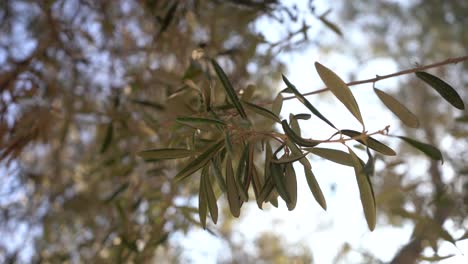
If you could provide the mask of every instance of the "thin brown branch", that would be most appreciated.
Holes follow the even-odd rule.
[[[348,86],[352,86],[364,84],[369,83],[375,83],[382,80],[408,74],[414,73],[420,71],[426,70],[431,68],[435,68],[446,65],[451,64],[455,64],[464,61],[468,60],[468,55],[459,57],[451,58],[446,59],[442,61],[427,65],[404,70],[394,73],[380,76],[378,75],[374,78],[367,79],[363,80],[354,81],[347,83]],[[310,92],[302,94],[306,96],[317,94],[325,92],[329,90],[328,88],[323,88],[321,89]],[[291,96],[289,97],[285,97],[284,100],[289,100],[295,98],[295,96]]]

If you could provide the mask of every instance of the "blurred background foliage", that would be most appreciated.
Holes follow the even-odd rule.
[[[307,10],[300,10],[286,1],[266,0],[128,0],[106,1],[70,0],[5,0],[0,2],[0,151],[1,169],[0,206],[1,261],[48,263],[67,262],[116,263],[181,262],[182,249],[170,236],[199,227],[196,204],[199,181],[174,184],[170,179],[179,168],[174,161],[145,165],[134,154],[142,149],[164,147],[186,136],[173,121],[177,115],[193,113],[199,106],[197,88],[214,85],[197,71],[206,66],[196,60],[202,54],[218,59],[239,92],[253,82],[257,88],[252,98],[256,101],[268,101],[274,98],[280,76],[287,68],[277,55],[301,50],[314,44],[326,51],[345,52],[360,62],[385,57],[403,68],[467,54],[468,34],[466,30],[468,7],[467,1],[342,1],[333,3],[334,13],[346,27],[323,22],[313,25],[328,28],[329,34],[343,34],[347,45],[324,44],[308,35],[310,26],[303,17],[316,16],[313,1],[309,1]],[[394,94],[420,118],[421,128],[403,132],[438,146],[444,151],[444,167],[401,145],[399,158],[387,160],[373,179],[381,222],[395,226],[411,223],[415,225],[413,238],[395,256],[394,263],[415,263],[423,253],[432,257],[441,242],[448,239],[441,227],[448,228],[455,239],[462,238],[467,225],[468,183],[468,159],[467,124],[453,121],[460,113],[452,110],[422,84],[411,78],[402,78]],[[231,263],[285,263],[291,260],[300,263],[312,263],[312,253],[300,244],[293,253],[280,237],[288,234],[265,233],[259,236],[255,243],[255,250],[245,251],[245,244],[232,238],[233,220],[224,212],[224,220],[209,232],[230,244]],[[435,69],[434,73],[450,81],[454,87],[466,87],[468,79],[466,62],[453,66]],[[278,24],[279,39],[272,40],[262,34],[257,25],[262,18]],[[344,244],[342,252],[337,252],[337,261],[353,261],[345,256],[354,246]],[[372,253],[357,249],[368,263],[380,261]],[[214,86],[214,101],[221,102],[225,100],[220,87]],[[425,166],[424,172],[411,168],[415,161]],[[457,89],[467,102],[467,89]]]

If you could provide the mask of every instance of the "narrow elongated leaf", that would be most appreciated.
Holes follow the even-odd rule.
[[[285,163],[292,163],[301,159],[308,155],[309,153],[305,152],[307,153],[303,153],[300,155],[292,155],[284,156],[279,159],[275,159],[271,160],[271,162],[280,164]]]
[[[235,107],[240,115],[243,119],[247,119],[247,116],[237,95],[237,94],[228,78],[223,70],[219,65],[213,58],[211,62],[217,75],[221,82],[225,90],[227,95],[231,102]]]
[[[146,160],[150,160],[171,159],[175,159],[188,157],[194,154],[194,151],[187,149],[173,148],[175,149],[153,149],[141,151],[136,154]]]
[[[113,122],[110,122],[107,127],[106,132],[106,134],[103,143],[102,142],[100,153],[104,153],[109,147],[112,141],[113,137]]]
[[[276,122],[280,123],[281,121],[278,116],[274,114],[274,113],[267,109],[252,103],[244,101],[242,101],[243,105],[248,109],[256,113],[272,120]]]
[[[281,165],[276,163],[271,163],[270,165],[270,169],[272,176],[276,189],[281,197],[286,203],[290,203],[291,201],[290,195],[287,190],[285,183],[284,177],[284,173],[283,169]]]
[[[293,114],[290,114],[289,119],[289,124],[292,130],[299,136],[301,136],[301,131],[298,121]]]
[[[291,200],[288,204],[287,202],[287,207],[289,211],[293,210],[296,206],[297,200],[297,183],[296,174],[293,167],[291,163],[289,163],[285,165],[285,184],[286,190]]]
[[[403,140],[415,148],[419,150],[431,158],[435,160],[441,160],[443,163],[443,158],[442,154],[439,149],[429,144],[423,143],[413,139],[407,137],[401,136],[396,136],[399,138]]]
[[[200,176],[199,193],[199,201],[198,210],[199,214],[200,222],[203,228],[206,229],[206,223],[207,209],[208,205],[207,204],[207,200],[204,181],[203,173],[201,177]]]
[[[217,180],[219,186],[223,193],[227,191],[226,183],[223,177],[221,169],[221,165],[219,160],[219,156],[217,157],[216,157],[211,160],[211,164],[213,169],[213,172]]]
[[[164,105],[154,102],[146,100],[132,99],[131,98],[131,102],[137,104],[148,107],[150,107],[156,110],[160,111],[165,109]]]
[[[247,144],[244,148],[237,168],[236,177],[236,182],[238,189],[239,194],[242,200],[246,202],[248,201],[248,194],[246,190],[244,189],[243,184],[243,180],[247,174],[248,172],[248,165],[247,165],[249,158],[249,145]]]
[[[390,111],[392,111],[403,123],[409,127],[415,128],[419,126],[419,122],[417,117],[411,112],[402,104],[400,102],[390,95],[374,87],[374,91],[378,97]]]
[[[298,114],[294,115],[294,118],[298,120],[300,119],[304,120],[308,120],[312,117],[311,116],[310,114],[301,113],[303,114]]]
[[[176,121],[183,124],[188,123],[201,124],[205,124],[220,125],[225,126],[226,124],[226,123],[218,119],[210,118],[192,117],[180,117],[176,118]]]
[[[362,139],[357,139],[357,141],[382,154],[390,156],[395,156],[396,154],[394,150],[380,142],[369,136],[368,136],[365,143]],[[347,136],[351,137],[355,137],[361,135],[361,133],[353,130],[341,130],[341,133]]]
[[[312,167],[309,161],[305,156],[304,158],[300,159],[300,162],[304,168],[304,171],[307,182],[310,189],[315,199],[320,206],[325,210],[327,209],[327,205],[322,191],[312,171]],[[301,150],[292,142],[288,140],[287,144],[293,155],[297,155],[301,153]]]
[[[428,257],[429,256],[420,256],[419,259],[422,260],[432,262],[437,262],[451,258],[455,256],[454,254],[448,254],[450,255],[442,256],[436,255]]]
[[[363,167],[355,153],[349,148],[348,149],[352,160],[360,194],[360,197],[368,227],[370,231],[374,230],[376,223],[376,207],[375,198],[372,186],[369,178],[363,172]]]
[[[262,202],[262,203],[266,201],[270,195],[274,188],[274,183],[272,179],[272,177],[268,177],[266,180],[264,185],[261,190],[259,195],[258,200]]]
[[[342,37],[343,35],[341,31],[337,25],[332,22],[331,22],[323,16],[320,16],[319,18],[321,22],[325,24],[328,28],[335,32],[338,36]]]
[[[415,72],[416,76],[428,84],[438,92],[444,99],[455,107],[462,110],[465,109],[464,103],[463,101],[457,92],[449,84],[437,77],[428,73],[424,72]]]
[[[122,184],[113,192],[106,198],[103,201],[107,203],[110,202],[116,198],[119,194],[123,192],[130,186],[129,182],[126,182]]]
[[[231,138],[230,133],[227,129],[225,132],[225,139],[226,149],[230,155],[233,155],[234,153],[234,149],[233,147]]]
[[[347,153],[343,151],[340,150],[323,148],[313,147],[315,148],[305,148],[305,150],[309,152],[318,156],[336,163],[348,166],[353,166],[352,159],[351,161],[351,156]]]
[[[206,165],[220,149],[223,146],[224,140],[221,140],[207,148],[204,152],[190,162],[175,176],[174,181],[177,182],[182,180],[186,178]]]
[[[276,98],[274,100],[272,106],[272,112],[277,116],[279,116],[282,108],[283,102],[283,96],[280,94],[278,94]]]
[[[203,168],[202,175],[204,187],[204,190],[206,194],[206,199],[210,213],[212,219],[215,224],[217,223],[218,215],[218,207],[216,202],[216,198],[211,184],[209,178],[209,168],[210,167],[206,166]]]
[[[356,118],[360,123],[364,125],[364,123],[360,112],[359,107],[350,89],[344,81],[336,74],[328,68],[317,62],[315,62],[315,66],[318,73],[320,77],[327,87],[344,105]]]
[[[232,166],[232,162],[230,156],[228,155],[226,159],[226,177],[227,193],[229,206],[231,213],[234,217],[239,217],[240,213],[241,202],[234,176],[234,174]]]
[[[292,90],[298,100],[303,104],[316,116],[325,122],[332,127],[336,129],[338,129],[326,118],[309,102],[297,89],[283,74],[282,76],[283,80],[290,90]]]
[[[307,139],[305,139],[296,134],[289,126],[286,120],[283,120],[281,123],[284,131],[288,137],[289,138],[295,143],[301,146],[306,147],[314,147],[322,142],[319,141]]]

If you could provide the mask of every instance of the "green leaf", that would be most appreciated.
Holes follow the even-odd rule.
[[[255,104],[244,101],[242,101],[243,105],[248,109],[256,113],[272,120],[276,122],[280,123],[281,121],[278,116],[274,114],[274,113],[267,109],[262,107]]]
[[[450,254],[450,255],[443,256],[435,255],[430,257],[426,256],[420,256],[419,259],[422,260],[432,262],[437,262],[451,258],[455,256],[454,254]]]
[[[136,154],[146,160],[172,159],[185,158],[190,156],[194,154],[194,151],[187,149],[174,148],[172,149],[153,149],[141,151]]]
[[[327,205],[322,191],[312,171],[312,167],[309,161],[305,156],[304,158],[300,159],[300,163],[303,165],[306,178],[309,187],[315,199],[320,206],[325,210],[327,209]],[[288,139],[287,144],[293,155],[297,155],[301,153],[301,150],[294,144],[290,141]]]
[[[396,155],[395,151],[382,143],[369,136],[367,136],[365,143],[364,141],[360,139],[356,139],[356,141],[360,142],[361,144],[365,145],[374,150],[382,154],[390,156],[394,156]],[[347,136],[351,137],[355,137],[361,135],[361,133],[353,130],[341,130],[341,133]]]
[[[284,131],[288,137],[289,138],[295,143],[301,146],[306,147],[314,147],[322,142],[319,141],[307,139],[305,139],[296,134],[289,126],[286,120],[283,120],[281,123]]]
[[[331,70],[319,63],[315,61],[315,66],[318,73],[320,77],[327,87],[344,105],[356,118],[360,123],[364,125],[364,123],[357,103],[350,89],[344,81],[336,74]]]
[[[231,213],[234,217],[238,217],[240,216],[240,212],[241,202],[234,176],[231,159],[229,155],[227,155],[226,162],[226,177],[227,193],[229,206]]]
[[[301,159],[308,155],[309,153],[305,152],[307,153],[301,153],[301,155],[290,155],[284,156],[279,159],[275,159],[271,160],[271,162],[280,164],[287,163],[292,163]]]
[[[274,183],[272,179],[272,177],[268,176],[265,181],[265,183],[262,188],[259,195],[258,200],[262,202],[262,203],[266,201],[270,195],[274,188]]]
[[[378,97],[390,111],[392,111],[403,123],[409,127],[415,128],[419,126],[419,122],[417,117],[411,112],[402,104],[400,102],[390,95],[374,87],[374,91]]]
[[[463,101],[457,92],[449,84],[437,77],[428,73],[424,72],[415,72],[416,76],[428,84],[436,90],[444,99],[455,107],[462,110],[465,109],[464,103]]]
[[[244,190],[243,185],[243,180],[247,174],[248,172],[248,168],[247,164],[249,159],[249,145],[247,144],[244,148],[237,168],[236,177],[237,178],[236,182],[241,199],[246,202],[248,201],[248,194],[246,190]]]
[[[213,172],[217,180],[219,186],[222,191],[222,192],[226,192],[227,190],[226,184],[222,174],[220,161],[219,160],[219,155],[211,160],[211,164],[213,169]]]
[[[323,148],[313,147],[315,148],[305,148],[305,150],[309,152],[318,156],[336,163],[341,164],[347,166],[353,166],[352,159],[351,161],[351,156],[347,153],[343,151],[340,150]]]
[[[342,37],[343,35],[341,31],[338,26],[328,20],[323,16],[321,16],[320,15],[319,20],[323,23],[330,29],[335,32],[338,36]]]
[[[209,167],[205,166],[202,171],[202,175],[204,187],[204,190],[206,194],[206,199],[208,204],[208,208],[213,221],[216,225],[217,222],[218,216],[218,207],[216,202],[216,198],[210,181],[209,178],[209,173],[208,175]]]
[[[349,148],[348,149],[352,160],[355,173],[357,181],[360,194],[360,197],[368,227],[370,231],[374,230],[376,223],[376,205],[375,198],[372,186],[369,177],[363,173],[363,167],[358,158],[356,154]]]
[[[283,102],[283,96],[280,94],[278,94],[274,100],[272,106],[272,112],[277,116],[279,116],[282,108]]]
[[[208,205],[207,204],[207,200],[204,181],[203,173],[201,177],[200,176],[199,193],[199,200],[198,210],[199,214],[200,222],[203,228],[206,229],[206,223],[207,209]]]
[[[210,160],[218,151],[224,144],[224,139],[223,139],[214,144],[209,147],[201,154],[196,158],[194,159],[187,165],[175,176],[174,181],[178,182],[186,178],[206,165]]]
[[[219,65],[214,59],[211,59],[211,62],[214,68],[216,73],[222,84],[225,90],[227,95],[229,98],[231,102],[235,107],[240,115],[243,119],[247,119],[247,116],[233,87],[231,83],[221,67]]]
[[[332,127],[336,129],[338,129],[327,119],[310,103],[297,89],[283,74],[282,76],[283,80],[290,90],[292,90],[298,100],[303,104],[316,116],[325,122]]]
[[[431,158],[435,160],[441,160],[443,163],[443,158],[442,154],[439,149],[429,144],[423,143],[413,139],[407,137],[401,136],[395,136],[403,140],[415,148],[419,150]]]
[[[308,120],[312,117],[311,116],[310,114],[301,113],[303,114],[298,114],[294,115],[294,118],[298,120],[300,119],[304,120]]]
[[[165,107],[161,104],[154,102],[146,100],[133,99],[129,100],[133,103],[148,107],[150,107],[156,110],[161,111],[165,109]]]
[[[103,142],[101,146],[100,153],[104,153],[109,147],[112,141],[113,135],[113,122],[110,122],[107,127],[106,134]]]
[[[227,129],[225,132],[225,138],[224,138],[225,140],[226,148],[229,154],[232,155],[234,154],[234,149],[232,143],[231,136],[230,138],[230,133]]]
[[[243,90],[243,92],[241,96],[241,100],[246,102],[251,100],[253,96],[257,86],[250,84]]]
[[[291,203],[292,201],[286,187],[284,179],[284,172],[282,166],[279,164],[273,162],[271,163],[270,164],[270,172],[271,172],[274,184],[279,194],[283,199],[286,203]],[[274,160],[275,158],[271,159]]]
[[[293,114],[290,114],[289,119],[289,124],[291,128],[294,132],[296,134],[299,136],[301,136],[301,130],[298,121]]]
[[[288,210],[291,211],[296,207],[297,201],[297,183],[296,174],[292,165],[292,163],[289,163],[285,165],[285,176],[284,178],[286,190],[290,198],[290,202],[287,205]]]
[[[179,117],[175,119],[177,120],[176,121],[183,124],[190,123],[198,124],[219,125],[225,126],[226,124],[226,123],[218,119],[210,118],[192,117]]]

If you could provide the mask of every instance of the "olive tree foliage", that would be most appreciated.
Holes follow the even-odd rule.
[[[411,223],[414,228],[410,240],[403,245],[393,258],[392,263],[413,263],[423,260],[439,260],[457,255],[456,246],[459,240],[467,239],[466,232],[468,210],[467,145],[467,112],[457,110],[440,100],[438,94],[430,90],[416,78],[400,78],[397,88],[376,84],[379,89],[390,88],[396,98],[409,107],[419,120],[419,129],[414,129],[404,126],[400,127],[408,136],[420,139],[440,148],[444,158],[444,164],[434,161],[424,162],[404,145],[398,147],[402,155],[395,160],[385,160],[385,169],[377,173],[380,177],[374,177],[374,186],[376,190],[378,207],[381,214],[382,223],[396,227]],[[366,61],[374,58],[388,58],[394,60],[399,67],[406,67],[416,64],[421,65],[444,58],[466,55],[467,29],[463,26],[467,23],[468,6],[466,1],[417,1],[405,3],[393,3],[381,1],[363,1],[357,2],[343,1],[338,13],[342,24],[352,22],[354,29],[368,37],[369,41],[356,43],[350,41],[349,46],[357,56],[356,61]],[[449,79],[465,102],[467,97],[467,62],[429,70],[443,79]],[[452,250],[453,254],[440,251],[441,246]],[[367,256],[373,256],[372,252],[366,252]]]
[[[277,206],[282,199],[291,211],[297,203],[296,173],[292,164],[300,162],[313,197],[326,210],[326,200],[314,175],[307,155],[316,155],[354,169],[366,220],[370,230],[376,227],[378,205],[373,185],[374,163],[377,156],[396,156],[396,152],[385,144],[386,136],[401,140],[437,162],[444,160],[434,139],[425,140],[400,134],[390,136],[388,126],[376,131],[368,131],[358,105],[349,86],[368,83],[380,100],[410,128],[422,125],[421,115],[414,114],[396,99],[376,86],[381,80],[409,74],[440,95],[439,99],[458,109],[465,109],[457,88],[426,70],[466,60],[463,56],[363,81],[347,83],[327,65],[315,62],[316,72],[327,88],[303,95],[284,74],[281,79],[285,89],[273,98],[267,94],[285,68],[274,56],[307,43],[308,25],[300,19],[301,11],[274,1],[112,1],[1,1],[2,63],[0,70],[1,104],[1,160],[6,173],[4,190],[8,193],[2,215],[3,231],[21,223],[36,231],[35,251],[37,260],[58,261],[62,260],[104,262],[109,260],[142,262],[150,260],[175,230],[186,230],[193,224],[207,227],[208,216],[217,223],[219,200],[227,200],[231,214],[240,217],[242,206],[252,195],[260,208],[267,202]],[[349,111],[349,115],[361,124],[359,128],[344,128],[334,123],[309,102],[306,95],[330,91]],[[295,27],[277,41],[271,42],[255,29],[255,21],[263,16],[279,22],[290,21]],[[309,120],[326,124],[335,131],[326,139],[302,138],[300,123]],[[294,113],[285,119],[281,114],[283,100],[298,100],[310,113]],[[341,30],[326,18],[327,13],[316,15],[312,6],[309,11],[322,24],[341,36]],[[454,240],[443,227],[435,237]],[[336,144],[342,146],[345,151],[335,149]]]
[[[280,51],[292,51],[305,44],[309,25],[302,23],[302,14],[293,6],[286,6],[274,0],[256,1],[217,1],[213,0],[165,1],[130,1],[47,0],[41,1],[0,1],[0,152],[2,182],[1,193],[2,197],[1,232],[13,238],[2,241],[2,252],[13,262],[18,253],[27,259],[32,255],[34,260],[55,262],[67,260],[100,262],[149,261],[161,247],[171,254],[166,240],[176,231],[184,231],[199,223],[192,197],[197,194],[198,184],[174,184],[172,178],[179,165],[174,162],[145,163],[134,154],[147,148],[180,146],[180,141],[191,142],[191,129],[173,121],[179,116],[195,116],[206,104],[221,105],[225,97],[222,86],[216,83],[215,75],[208,71],[209,64],[199,60],[201,54],[223,62],[224,69],[232,80],[252,98],[270,100],[269,92],[285,67],[276,57]],[[284,32],[281,39],[270,41],[256,28],[256,21],[265,18],[274,21]],[[256,83],[256,89],[247,89],[249,83]],[[207,143],[197,143],[196,148]]]

